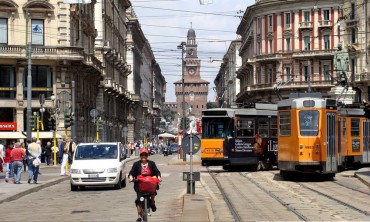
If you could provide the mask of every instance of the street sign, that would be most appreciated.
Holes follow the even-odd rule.
[[[96,109],[92,109],[91,111],[90,109],[90,116],[94,118],[96,118],[98,115],[98,111]]]
[[[182,140],[181,144],[184,152],[189,153],[190,151],[190,135],[186,135]],[[201,142],[200,141],[199,137],[195,135],[192,136],[193,153],[193,154],[197,153],[200,149]]]

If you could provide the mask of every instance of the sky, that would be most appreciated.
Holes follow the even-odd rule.
[[[167,83],[167,90],[165,98],[166,102],[176,102],[174,81],[181,80],[181,50],[176,48],[182,41],[187,41],[187,32],[191,26],[195,30],[198,47],[198,57],[201,61],[201,78],[210,82],[209,89],[208,101],[215,101],[214,83],[213,83],[221,65],[221,61],[228,49],[231,41],[237,38],[236,30],[247,7],[255,3],[255,0],[213,0],[211,4],[205,5],[201,5],[199,0],[131,0],[131,2],[145,36],[149,42],[157,62],[160,66]]]

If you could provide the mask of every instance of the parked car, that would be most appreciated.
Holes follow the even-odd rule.
[[[170,154],[176,153],[177,155],[179,148],[179,147],[177,143],[173,143],[170,145],[170,149],[168,150],[170,150]]]
[[[125,161],[126,157],[125,148],[123,144],[119,142],[114,142],[110,143],[82,143],[78,145],[74,153],[73,160],[70,171],[70,177],[71,191],[77,191],[79,187],[90,186],[97,186],[114,185],[115,189],[119,189],[126,186],[126,180]]]

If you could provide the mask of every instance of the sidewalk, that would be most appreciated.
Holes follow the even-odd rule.
[[[362,168],[358,170],[354,173],[355,178],[356,177],[366,185],[370,188],[370,167],[364,167],[366,168]]]

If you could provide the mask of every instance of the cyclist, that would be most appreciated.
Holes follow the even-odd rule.
[[[141,148],[139,151],[140,155],[140,160],[135,162],[133,165],[128,177],[130,182],[131,182],[140,175],[145,176],[156,176],[161,182],[161,174],[156,165],[154,161],[152,161],[148,160],[149,151],[145,148]],[[141,221],[142,219],[141,217],[142,207],[139,200],[140,198],[138,183],[136,180],[134,183],[134,189],[137,194],[137,198],[135,202],[137,208],[139,219],[138,217],[137,221]],[[156,191],[150,198],[150,205],[153,212],[157,211],[156,210],[155,199]]]

